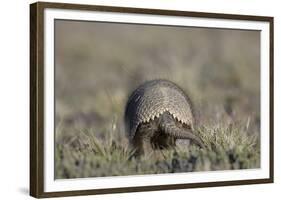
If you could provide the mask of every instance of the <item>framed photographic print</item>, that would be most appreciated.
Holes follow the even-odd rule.
[[[263,183],[273,183],[273,17],[147,9],[40,2],[30,5],[30,194],[35,197],[47,197],[145,191]]]

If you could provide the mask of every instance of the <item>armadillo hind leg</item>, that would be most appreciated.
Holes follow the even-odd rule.
[[[174,137],[177,139],[188,139],[195,144],[202,148],[206,147],[205,146],[201,140],[200,138],[193,134],[191,130],[189,130],[182,128],[178,127],[175,122],[173,117],[168,113],[166,112],[161,116],[160,125],[160,129],[166,134]]]
[[[151,135],[153,135],[154,130],[153,130],[149,127],[146,126],[148,125],[143,124],[139,126],[137,132],[136,130],[136,135],[134,136],[133,143],[134,146],[136,151],[135,155],[137,156],[142,155],[148,154],[153,151],[151,143]]]

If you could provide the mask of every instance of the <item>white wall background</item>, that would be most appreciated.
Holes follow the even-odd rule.
[[[1,16],[0,31],[0,96],[0,132],[1,136],[0,143],[0,199],[29,199],[28,195],[29,175],[29,4],[34,1],[13,0],[1,2],[0,11]],[[279,120],[281,116],[281,90],[277,87],[281,85],[281,71],[279,67],[281,63],[280,55],[281,49],[281,44],[280,40],[281,32],[281,7],[276,0],[208,0],[153,0],[96,0],[92,1],[88,0],[56,0],[56,2],[63,2],[104,5],[119,6],[152,8],[210,12],[241,14],[254,15],[266,15],[275,17],[275,59],[274,63],[275,67],[275,184],[269,184],[242,186],[234,186],[198,189],[192,189],[168,191],[105,195],[82,197],[70,197],[66,199],[90,199],[95,198],[107,200],[120,199],[120,200],[131,199],[159,199],[167,200],[179,198],[198,199],[243,199],[262,199],[273,198],[281,194],[281,155],[281,138],[280,134],[281,128],[281,124]]]

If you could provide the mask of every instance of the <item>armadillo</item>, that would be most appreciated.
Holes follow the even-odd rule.
[[[148,81],[142,84],[136,89],[133,92],[128,99],[125,111],[125,124],[129,139],[139,154],[151,151],[154,149],[161,149],[170,147],[176,145],[176,139],[187,139],[200,147],[204,147],[202,140],[194,134],[194,127],[195,123],[193,106],[190,99],[181,88],[171,81],[165,80],[151,80],[153,81]]]

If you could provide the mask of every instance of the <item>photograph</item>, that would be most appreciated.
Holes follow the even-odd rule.
[[[57,19],[55,23],[55,154],[55,179],[153,174],[248,169],[260,168],[260,31],[155,25],[112,23],[89,21],[61,20]]]
[[[265,183],[273,183],[273,17],[245,15],[169,10],[58,3],[38,2],[30,5],[30,178],[30,195],[36,197],[50,197],[179,189]]]

